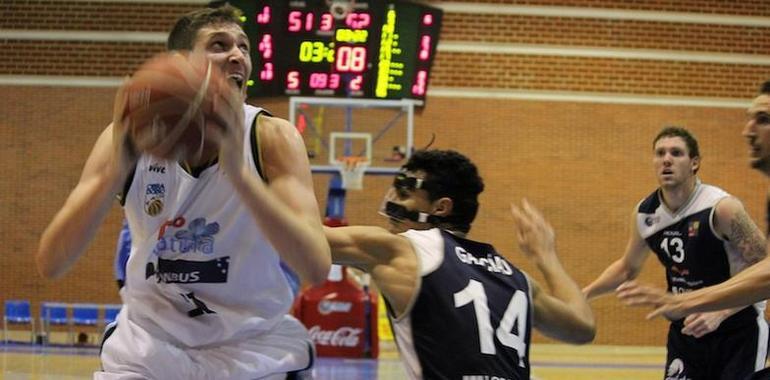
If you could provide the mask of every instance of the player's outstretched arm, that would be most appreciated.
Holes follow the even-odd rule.
[[[539,212],[524,199],[522,206],[510,205],[515,224],[515,229],[521,250],[533,262],[544,277],[550,293],[545,292],[537,282],[531,280],[534,312],[533,326],[546,335],[566,342],[583,344],[594,340],[596,330],[594,316],[583,293],[561,264],[556,253],[554,231]]]
[[[390,232],[383,228],[370,226],[353,226],[349,227],[324,227],[325,234],[331,248],[333,261],[337,264],[346,265],[359,268],[371,274],[373,279],[397,315],[401,315],[410,303],[417,287],[417,280],[419,273],[417,258],[410,242],[404,237]]]
[[[649,254],[646,244],[639,234],[636,225],[636,211],[633,211],[631,218],[630,236],[623,256],[611,264],[591,283],[583,289],[583,292],[589,300],[591,300],[605,294],[613,292],[618,286],[627,281],[635,279],[639,274],[646,259]]]
[[[113,116],[114,120],[99,136],[86,162],[78,183],[69,195],[63,206],[56,214],[41,236],[36,256],[37,267],[40,274],[47,278],[56,278],[62,276],[83,253],[110,209],[116,194],[120,192],[136,159],[122,129],[119,117]],[[124,101],[122,86],[115,100],[114,116],[122,115]]]

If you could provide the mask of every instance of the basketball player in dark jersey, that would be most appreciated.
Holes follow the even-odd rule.
[[[553,231],[538,211],[525,202],[522,207],[512,206],[515,228],[522,250],[542,273],[549,288],[549,293],[498,253],[493,246],[466,238],[478,208],[478,195],[484,188],[475,166],[465,156],[453,151],[430,150],[416,152],[403,167],[387,197],[383,212],[391,222],[390,230],[368,226],[324,228],[336,263],[358,267],[370,273],[384,296],[402,360],[410,379],[530,379],[529,349],[532,326],[552,338],[573,343],[586,343],[593,340],[595,329],[593,314],[579,288],[562,267],[556,254]]]
[[[666,127],[653,140],[654,164],[660,187],[644,199],[635,207],[632,217],[632,233],[624,256],[610,265],[596,280],[585,288],[584,292],[590,299],[612,291],[625,282],[632,280],[638,275],[650,251],[654,252],[666,271],[668,291],[672,293],[684,293],[723,282],[764,257],[764,240],[760,231],[747,214],[740,201],[719,188],[701,183],[696,174],[701,165],[697,140],[688,130],[676,127]],[[755,305],[738,307],[672,319],[668,335],[665,379],[742,379],[764,366],[767,355],[768,326],[764,319],[764,302]]]
[[[734,307],[740,307],[770,298],[770,259],[767,255],[762,261],[722,283],[684,294],[670,294],[651,287],[632,283],[623,285],[618,291],[618,295],[629,305],[640,306],[649,305],[658,308],[648,315],[648,319],[662,314],[671,319],[682,318],[691,314]],[[749,157],[750,165],[765,175],[770,176],[770,80],[760,86],[759,94],[753,101],[748,111],[748,120],[742,132],[749,146]],[[749,378],[754,379],[770,379],[770,373],[763,371]],[[770,202],[767,209],[770,217]]]

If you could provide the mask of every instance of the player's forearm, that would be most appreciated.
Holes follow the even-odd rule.
[[[277,251],[281,257],[285,261],[305,280],[312,283],[319,283],[327,277],[331,264],[331,256],[328,244],[323,233],[320,217],[314,217],[307,215],[301,215],[290,207],[249,170],[245,167],[243,177],[233,182],[242,199],[254,217],[255,221],[265,236]]]
[[[565,270],[555,254],[553,254],[536,262],[536,266],[543,276],[552,296],[560,300],[569,306],[585,325],[593,326],[594,322],[593,314],[585,296],[577,284]]]
[[[678,296],[682,298],[681,303],[682,307],[686,313],[712,311],[733,308],[739,308],[770,298],[770,259],[765,259],[741,272],[727,281],[720,284],[693,292]]]
[[[583,292],[589,300],[593,299],[605,294],[612,292],[625,281],[634,279],[637,276],[629,270],[626,269],[622,261],[618,260],[604,270],[597,279],[583,289]]]
[[[101,175],[80,183],[70,195],[63,206],[43,233],[40,239],[36,259],[38,271],[44,278],[58,278],[67,272],[85,250],[109,211],[114,200],[114,195],[117,188],[115,179],[107,175]]]

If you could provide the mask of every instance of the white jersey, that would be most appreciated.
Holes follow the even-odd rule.
[[[202,347],[258,335],[279,323],[290,308],[292,300],[291,289],[281,269],[279,256],[257,227],[251,214],[217,163],[206,169],[196,179],[175,162],[142,155],[138,162],[125,199],[125,211],[130,228],[133,245],[127,267],[126,288],[122,293],[127,318],[155,337],[183,347]],[[256,172],[249,127],[244,127],[245,144],[243,153],[249,166]],[[245,126],[251,126],[262,109],[245,105]]]

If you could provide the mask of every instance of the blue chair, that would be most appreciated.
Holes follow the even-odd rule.
[[[70,321],[67,313],[68,309],[68,305],[63,303],[45,302],[41,303],[40,316],[40,322],[43,335],[44,333],[43,343],[50,341],[51,326],[66,326],[70,327]],[[68,328],[68,341],[71,341],[71,330]]]
[[[3,330],[3,342],[8,343],[8,324],[19,325],[30,325],[30,342],[34,344],[35,338],[35,324],[31,314],[30,302],[26,300],[6,300],[4,303]]]
[[[122,307],[122,304],[105,304],[104,307],[104,326],[108,325],[116,320],[119,313]]]
[[[96,327],[100,323],[99,316],[99,305],[95,304],[72,304],[72,326],[87,326]],[[72,339],[69,343],[74,344],[74,334],[70,334]],[[89,337],[86,333],[85,338]],[[84,343],[79,341],[78,343]]]

